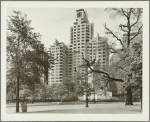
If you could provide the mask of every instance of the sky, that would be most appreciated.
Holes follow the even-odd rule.
[[[85,9],[83,10],[87,11],[88,17],[89,22],[93,22],[94,24],[94,37],[98,35],[97,34],[98,32],[100,36],[104,36],[105,34],[104,24],[106,23],[109,28],[114,31],[118,31],[118,26],[120,23],[120,21],[123,21],[123,18],[116,19],[114,20],[109,18],[109,13],[105,11],[105,8],[33,8],[19,8],[17,7],[13,8],[7,8],[7,13],[9,16],[13,15],[13,10],[17,11],[21,11],[22,13],[27,15],[27,19],[32,21],[30,26],[34,28],[34,32],[42,34],[41,41],[47,49],[48,48],[49,48],[54,42],[56,38],[59,42],[63,42],[67,45],[70,44],[70,39],[69,41],[70,35],[70,27],[73,26],[73,22],[75,22],[76,17],[75,19],[76,11],[78,9]]]

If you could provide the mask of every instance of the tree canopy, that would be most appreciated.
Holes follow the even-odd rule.
[[[47,49],[45,49],[43,44],[40,43],[41,35],[32,31],[34,30],[31,26],[31,21],[27,19],[27,16],[22,14],[20,11],[14,11],[14,14],[8,18],[7,39],[7,84],[12,83],[9,81],[16,81],[16,86],[17,92],[16,90],[17,96],[17,102],[18,102],[19,96],[19,92],[21,85],[22,84],[28,87],[29,90],[32,90],[33,93],[36,86],[36,85],[41,83],[43,75],[48,75],[48,68],[52,68],[54,61],[53,57]],[[43,81],[47,81],[49,79],[46,77],[44,77]],[[17,112],[19,112],[18,108],[17,107]],[[19,105],[18,103],[16,104]]]

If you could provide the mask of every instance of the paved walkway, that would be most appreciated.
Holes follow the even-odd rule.
[[[49,113],[54,114],[52,113],[65,114],[99,114],[130,114],[128,113],[135,114],[141,114],[141,110],[140,103],[134,103],[134,105],[129,106],[125,106],[125,103],[123,102],[98,102],[95,104],[90,102],[88,107],[89,108],[85,107],[85,103],[81,102],[74,102],[68,103],[64,102],[62,105],[58,105],[57,102],[52,102],[54,103],[40,103],[28,104],[27,113]],[[15,104],[8,104],[6,107],[6,112],[9,113],[15,113]],[[21,106],[20,109],[20,113],[22,113],[21,110]]]

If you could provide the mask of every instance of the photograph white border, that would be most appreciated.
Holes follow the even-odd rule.
[[[62,2],[58,1],[59,2],[49,1],[37,1],[33,2],[29,1],[2,1],[1,4],[1,14],[2,12],[1,19],[1,120],[4,121],[149,121],[149,1],[105,1],[107,2],[101,1],[66,1]],[[143,102],[143,109],[142,114],[89,114],[41,114],[23,114],[19,113],[19,116],[16,112],[16,114],[7,114],[6,111],[6,43],[7,15],[7,8],[9,8],[10,7],[22,7],[33,8],[31,7],[38,8],[50,8],[48,7],[55,8],[101,8],[116,7],[120,8],[121,7],[126,8],[130,7],[139,8],[143,8]]]

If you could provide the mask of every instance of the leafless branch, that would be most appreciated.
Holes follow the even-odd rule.
[[[122,12],[124,15],[124,16],[129,17],[124,13],[126,12],[122,9],[124,8],[121,8]]]
[[[87,63],[87,67],[93,72],[96,73],[100,73],[106,75],[107,78],[113,81],[116,81],[125,82],[121,79],[111,78],[107,72],[102,71],[98,70],[93,70],[95,69],[91,68],[91,66],[89,62],[89,61],[84,58],[83,54],[82,52],[82,57],[85,62]]]
[[[128,31],[123,29],[124,26],[121,24],[118,26],[122,29],[121,30],[128,33]],[[126,27],[128,27],[127,25]]]
[[[131,16],[132,8],[130,8],[129,14],[129,18]]]
[[[130,41],[134,39],[134,38],[140,34],[140,30],[142,29],[143,25],[138,29],[138,30],[137,34],[133,37],[130,39]]]
[[[124,46],[122,42],[121,39],[118,38],[111,30],[106,27],[106,23],[104,26],[106,30],[107,30],[118,40],[121,44],[123,48]]]
[[[136,22],[131,25],[131,27],[132,27],[137,24],[140,18],[140,14],[139,12]]]

